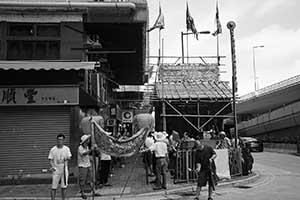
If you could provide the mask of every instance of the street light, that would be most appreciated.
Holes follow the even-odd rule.
[[[255,49],[258,48],[262,48],[265,46],[261,45],[259,46],[254,46],[252,47],[253,53],[253,66],[254,80],[254,88],[256,92],[258,89],[257,78],[256,74],[255,59]]]

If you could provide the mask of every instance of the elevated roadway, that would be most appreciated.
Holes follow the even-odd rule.
[[[241,97],[237,105],[237,113],[239,117],[239,121],[238,128],[240,135],[249,136],[256,136],[261,138],[265,141],[288,142],[294,142],[300,139],[299,133],[300,129],[300,75],[288,79]]]

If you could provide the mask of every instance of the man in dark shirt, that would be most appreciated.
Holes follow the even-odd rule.
[[[212,175],[215,174],[215,167],[214,160],[217,156],[215,152],[212,147],[202,144],[198,139],[196,142],[197,151],[195,153],[196,171],[198,174],[198,178],[196,194],[195,200],[199,200],[201,189],[204,185],[205,187],[208,181],[208,200],[212,200],[212,191],[214,188],[215,181]]]

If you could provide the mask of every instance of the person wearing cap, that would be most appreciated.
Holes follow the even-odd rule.
[[[65,199],[67,186],[68,186],[68,160],[70,160],[71,156],[72,156],[69,147],[68,147],[64,145],[65,135],[63,134],[58,134],[56,138],[57,138],[57,144],[53,147],[51,149],[49,153],[48,158],[50,160],[50,164],[51,166],[50,170],[52,173],[52,179],[51,196],[51,200],[55,200],[56,192],[59,183],[60,181],[61,191],[62,189],[61,195],[63,200]]]
[[[166,137],[167,135],[162,132],[155,132],[154,135],[154,137],[156,141],[154,144],[149,147],[149,150],[154,152],[155,153],[156,163],[156,187],[153,188],[154,190],[167,189],[166,182],[166,174],[168,163],[167,164],[168,149],[166,141]]]
[[[227,149],[231,147],[231,143],[229,138],[227,136],[226,138],[226,133],[223,131],[222,130],[219,134],[220,139],[217,144],[216,147],[216,149]]]
[[[90,139],[91,135],[82,135],[80,144],[78,148],[78,159],[79,179],[79,183],[81,196],[83,199],[87,199],[87,197],[84,192],[84,188],[87,183],[90,187],[93,192],[94,189],[92,179],[92,169],[90,160],[89,155],[95,148],[96,147],[92,147],[91,151],[89,148]],[[96,196],[100,196],[100,194],[94,192],[92,193]]]

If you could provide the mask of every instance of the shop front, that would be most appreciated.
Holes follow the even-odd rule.
[[[56,138],[57,134],[62,133],[66,136],[65,144],[70,147],[73,155],[71,166],[75,166],[76,158],[76,144],[79,143],[80,133],[78,126],[81,94],[82,92],[78,85],[40,86],[4,86],[0,87],[0,177],[7,178],[16,176],[29,177],[35,174],[41,174],[49,169],[48,155],[50,148],[56,144]]]

